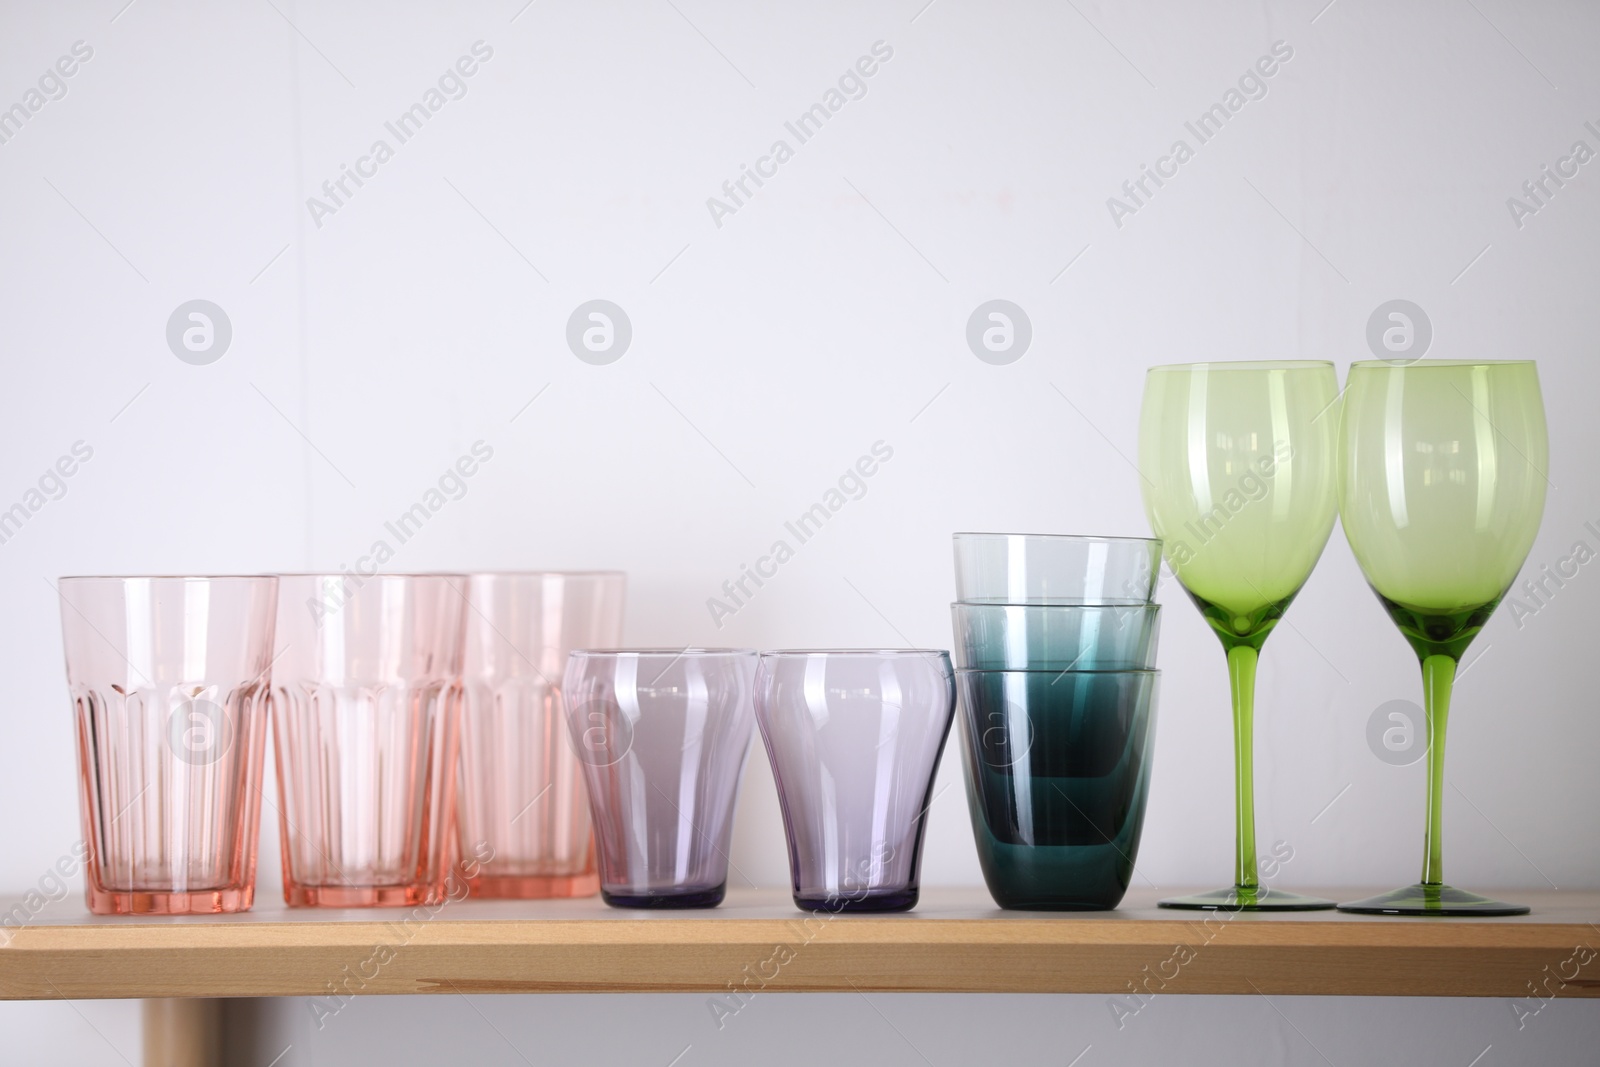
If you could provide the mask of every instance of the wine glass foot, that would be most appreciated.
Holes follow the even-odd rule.
[[[1265,886],[1248,888],[1235,886],[1199,894],[1159,900],[1160,907],[1197,910],[1246,911],[1305,911],[1330,909],[1336,906],[1334,901],[1321,898],[1300,895]]]
[[[1362,900],[1337,904],[1340,911],[1352,913],[1421,916],[1508,916],[1528,914],[1531,909],[1527,906],[1503,902],[1444,885],[1431,885],[1419,883]]]

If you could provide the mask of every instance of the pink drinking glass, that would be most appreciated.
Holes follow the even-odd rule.
[[[570,649],[577,647],[611,646],[620,642],[625,577],[621,572],[563,573],[476,573],[469,577],[457,821],[461,856],[490,855],[469,882],[473,896],[525,899],[588,896],[599,890],[589,807],[580,765],[567,735],[560,685]]]
[[[285,900],[292,906],[335,907],[409,905],[444,900],[452,848],[466,579],[458,575],[281,575],[272,707],[279,790]]]
[[[259,825],[260,786],[277,584],[273,576],[224,577],[68,577],[59,582],[67,676],[76,716],[81,811],[88,850],[86,885],[88,906],[94,914],[243,912],[252,906]]]

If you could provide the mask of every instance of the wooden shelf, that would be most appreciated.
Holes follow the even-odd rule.
[[[735,891],[713,911],[644,913],[606,908],[599,900],[449,903],[431,918],[426,910],[294,911],[269,903],[244,916],[113,918],[66,914],[71,904],[53,905],[49,920],[13,930],[0,952],[0,997],[10,999],[295,996],[325,996],[336,990],[361,994],[695,991],[727,994],[729,984],[771,991],[1043,992],[1120,994],[1142,985],[1167,993],[1518,996],[1560,970],[1578,945],[1600,944],[1600,893],[1507,892],[1534,907],[1533,915],[1506,919],[1413,919],[1320,913],[1219,915],[1156,909],[1152,892],[1134,892],[1120,911],[1096,913],[1022,913],[997,910],[982,889],[931,889],[910,914],[806,917],[782,891]],[[1585,966],[1562,995],[1600,997],[1600,976]],[[1326,894],[1350,899],[1364,894],[1346,889]]]

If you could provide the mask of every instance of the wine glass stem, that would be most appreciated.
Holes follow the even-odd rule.
[[[1253,705],[1258,652],[1248,645],[1238,645],[1227,651],[1233,708],[1236,773],[1236,885],[1240,888],[1254,888],[1258,886],[1253,797]]]
[[[1442,790],[1444,782],[1445,738],[1456,666],[1456,660],[1449,655],[1435,654],[1423,658],[1422,665],[1426,718],[1428,726],[1428,789],[1424,863],[1421,880],[1424,885],[1443,885],[1442,850]]]

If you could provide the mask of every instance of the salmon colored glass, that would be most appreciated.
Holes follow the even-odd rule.
[[[466,578],[446,575],[334,575],[281,576],[272,706],[279,789],[285,900],[292,906],[350,907],[418,904],[443,900],[452,848],[464,621],[467,607]]]
[[[71,577],[59,582],[67,676],[76,716],[88,907],[95,914],[177,914],[245,911],[252,906],[259,822],[260,783],[277,583],[273,576],[236,577]]]
[[[599,891],[589,806],[578,761],[570,742],[562,709],[561,678],[573,647],[613,646],[620,642],[625,577],[621,572],[473,574],[469,578],[457,823],[461,856],[492,855],[469,882],[473,896],[522,899],[589,896]]]

